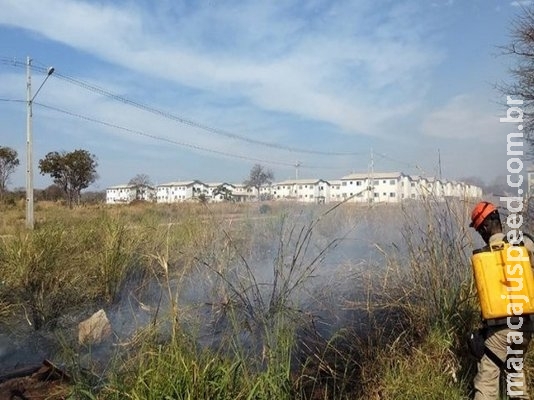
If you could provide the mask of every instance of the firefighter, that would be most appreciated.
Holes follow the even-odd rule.
[[[519,351],[524,356],[529,344],[532,331],[531,327],[530,316],[524,316],[524,323],[520,329],[523,335],[521,344],[509,344],[507,335],[513,330],[509,328],[507,317],[499,320],[484,321],[484,352],[478,363],[476,375],[474,379],[475,400],[499,400],[501,370],[504,371],[507,381],[507,387],[503,389],[515,394],[511,395],[510,399],[529,399],[524,371],[508,370],[506,360],[510,350]],[[480,235],[484,241],[488,245],[506,241],[499,213],[495,206],[489,202],[484,201],[478,203],[472,211],[470,227],[474,228]],[[525,237],[524,245],[528,249],[531,263],[533,259],[534,243]],[[518,334],[518,330],[514,329],[513,334]]]

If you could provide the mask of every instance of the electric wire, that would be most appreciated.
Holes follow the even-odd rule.
[[[388,160],[407,167],[415,169],[420,169],[420,168],[417,164],[413,164],[403,161],[393,158],[383,153],[374,152],[374,154],[386,160]]]
[[[100,120],[55,107],[43,104],[44,103],[33,103],[35,104],[51,110],[84,120],[96,123],[127,132],[149,137],[157,140],[170,142],[182,146],[196,148],[194,149],[215,153],[219,151],[210,149],[199,146],[177,141],[170,139],[138,131]],[[402,165],[415,170],[419,170],[424,174],[424,170],[418,165],[399,160],[386,155],[385,153],[374,152],[373,154],[383,159],[391,161],[397,164]],[[311,166],[299,163],[299,167],[301,166],[307,169],[324,169],[339,170],[344,168]],[[236,155],[230,153],[220,152],[223,155],[251,160],[260,161],[251,157]],[[25,103],[26,100],[0,98],[0,101],[7,102],[14,102]],[[290,163],[279,162],[269,162],[270,164],[274,164],[288,166]],[[294,167],[295,163],[290,165]],[[264,162],[268,161],[260,160]]]
[[[69,111],[41,103],[35,102],[32,104],[57,112],[61,113],[90,122],[96,123],[101,125],[120,130],[130,133],[151,138],[156,140],[163,141],[181,146],[212,153],[223,155],[229,157],[238,158],[253,161],[261,162],[274,165],[288,166],[295,167],[295,163],[290,163],[265,160],[211,149],[201,146],[178,141],[147,133],[104,121],[91,117]],[[315,166],[299,163],[298,166],[307,169],[315,169],[338,170],[345,169],[340,167]],[[0,98],[0,101],[7,102],[13,102],[24,103],[27,101],[21,100]]]
[[[327,152],[304,149],[256,140],[219,129],[181,117],[172,114],[147,105],[142,104],[111,92],[105,89],[60,73],[56,70],[53,76],[72,84],[87,90],[159,116],[199,129],[249,143],[293,152],[329,156],[347,156],[364,155],[367,153],[357,152]],[[170,142],[181,146],[193,148],[199,150],[237,158],[255,161],[259,161],[275,165],[292,166],[296,164],[281,162],[260,160],[252,157],[244,156],[206,148],[153,135],[123,127],[117,125],[50,106],[39,103],[40,106],[75,117],[124,131],[152,138],[158,140]],[[374,152],[376,155],[382,158],[416,170],[421,170],[420,166],[393,158],[383,153]],[[9,65],[16,67],[26,67],[26,62],[19,61],[15,58],[0,57],[0,62]],[[38,61],[32,60],[43,66],[32,64],[31,68],[42,73],[46,73],[48,68]],[[304,165],[298,165],[305,168],[312,169],[339,169],[341,168],[319,167]],[[0,99],[0,101],[25,102],[24,100],[6,99]]]
[[[111,128],[123,131],[128,133],[146,137],[156,140],[174,144],[180,146],[233,158],[237,158],[249,161],[259,162],[274,165],[294,167],[294,163],[283,162],[279,161],[267,160],[237,154],[216,150],[193,144],[179,141],[148,133],[139,130],[133,129],[109,122],[104,121],[91,117],[65,110],[54,106],[48,105],[42,103],[34,102],[33,104],[50,110],[68,115],[79,119],[98,124]],[[299,166],[308,169],[341,169],[339,168],[323,167],[300,164]]]
[[[12,102],[23,103],[27,102],[25,100],[15,99],[0,98],[0,101],[5,102]]]
[[[329,152],[306,149],[257,140],[240,135],[185,118],[127,98],[113,93],[105,89],[61,73],[56,70],[53,76],[59,79],[84,89],[122,103],[167,119],[205,131],[209,133],[219,135],[236,140],[247,142],[247,143],[297,153],[331,156],[360,156],[366,154],[361,152]],[[2,63],[18,67],[25,67],[27,63],[4,57],[0,59]],[[32,65],[31,68],[40,72],[47,73],[47,67]]]

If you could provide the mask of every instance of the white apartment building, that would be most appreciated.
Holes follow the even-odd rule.
[[[341,187],[341,180],[331,180],[329,181],[330,185],[330,195],[328,199],[327,198],[327,202],[338,202],[343,200],[342,196]]]
[[[330,183],[321,179],[303,179],[299,180],[289,180],[273,184],[271,190],[272,200],[288,200],[312,203],[318,203],[322,204],[330,201]]]
[[[135,200],[154,201],[155,195],[155,189],[152,187],[144,185],[116,185],[118,186],[113,186],[106,189],[106,204],[127,204]]]
[[[234,201],[239,202],[247,202],[257,200],[257,192],[256,188],[248,187],[243,184],[234,184],[234,190],[232,196]]]
[[[429,177],[412,176],[399,172],[370,172],[368,173],[353,173],[336,180],[312,179],[289,180],[262,186],[260,190],[240,184],[233,184],[225,182],[210,183],[206,184],[197,180],[174,182],[158,185],[156,190],[148,187],[142,190],[132,185],[120,185],[111,187],[106,190],[106,202],[110,204],[127,203],[140,198],[145,199],[154,198],[159,203],[172,203],[203,199],[212,202],[232,201],[239,202],[257,201],[259,196],[261,200],[288,201],[311,203],[324,203],[346,201],[354,203],[396,203],[407,200],[421,200],[429,197],[438,200],[455,197],[462,198],[470,197],[475,198],[482,198],[482,189],[477,186],[455,181],[441,180]],[[529,175],[529,187],[534,191],[534,169]]]
[[[156,200],[159,203],[172,203],[189,201],[194,199],[198,199],[201,195],[208,196],[209,194],[209,189],[207,185],[197,180],[190,181],[173,182],[157,185]]]
[[[372,201],[372,195],[370,191],[371,183],[370,175],[361,173],[355,173],[342,177],[339,181],[339,187],[331,192],[337,196],[336,197],[341,199],[341,201],[347,200],[349,202],[368,202]]]
[[[410,177],[400,172],[386,172],[382,173],[376,172],[371,173],[355,173],[342,177],[340,181],[341,185],[339,190],[342,200],[350,198],[349,202],[367,203],[368,202],[384,202],[388,203],[397,202],[409,197]]]
[[[475,185],[469,184],[466,185],[465,197],[480,198],[484,195],[483,194],[482,188],[479,187]]]

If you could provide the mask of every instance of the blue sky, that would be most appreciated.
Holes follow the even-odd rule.
[[[499,55],[498,46],[509,43],[511,21],[520,11],[519,2],[502,0],[388,0],[235,1],[123,0],[110,1],[50,0],[0,0],[0,145],[16,148],[22,164],[11,178],[11,187],[25,186],[26,97],[26,56],[30,56],[35,67],[54,66],[55,70],[35,99],[33,123],[35,163],[50,151],[85,149],[97,156],[99,177],[92,190],[123,183],[139,173],[148,174],[154,183],[194,179],[210,182],[242,182],[256,162],[274,171],[275,181],[295,178],[297,161],[299,178],[335,179],[350,173],[369,171],[372,150],[375,171],[403,171],[410,174],[437,176],[439,151],[443,178],[454,179],[476,176],[488,182],[506,174],[506,136],[511,127],[498,121],[505,114],[504,97],[493,85],[507,79],[512,59]],[[45,77],[42,71],[32,70],[32,87],[36,90]],[[51,178],[40,176],[36,167],[35,186],[43,188],[51,184]],[[79,86],[79,81],[117,95],[118,99]],[[153,112],[134,106],[129,102],[148,106]]]

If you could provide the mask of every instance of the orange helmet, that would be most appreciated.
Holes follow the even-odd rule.
[[[480,225],[486,218],[489,215],[493,212],[496,211],[496,207],[492,203],[485,201],[481,201],[475,206],[471,214],[471,222],[469,226],[477,229]]]

